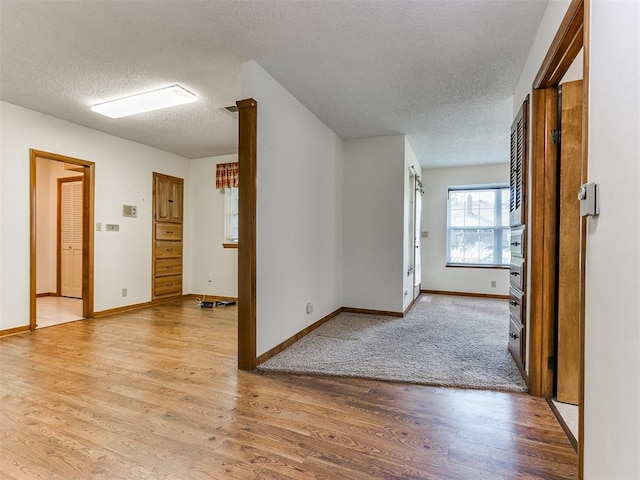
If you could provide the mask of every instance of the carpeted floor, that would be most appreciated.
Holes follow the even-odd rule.
[[[503,300],[423,294],[404,318],[342,313],[315,330],[293,345],[259,366],[258,370],[294,373],[358,377],[434,385],[481,389],[490,389],[521,392],[526,390],[526,385],[507,348],[509,325],[508,302]]]

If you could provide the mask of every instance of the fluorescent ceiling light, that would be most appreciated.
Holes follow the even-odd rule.
[[[90,110],[112,118],[119,118],[145,112],[188,103],[194,102],[198,99],[194,95],[178,85],[171,86],[122,98],[92,106]]]

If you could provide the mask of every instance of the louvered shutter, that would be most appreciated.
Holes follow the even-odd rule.
[[[527,140],[528,96],[524,102],[511,127],[510,138],[510,224],[512,227],[524,224],[526,219],[525,192],[527,164]]]

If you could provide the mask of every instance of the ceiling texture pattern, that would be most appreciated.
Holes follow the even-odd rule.
[[[212,156],[237,152],[237,119],[222,108],[240,99],[240,63],[254,59],[343,139],[405,133],[423,168],[508,162],[508,136],[512,113],[512,95],[547,2],[542,0],[325,0],[227,0],[63,1],[1,0],[0,5],[0,96],[2,100],[189,158]],[[200,102],[120,119],[108,119],[88,110],[93,104],[177,83],[198,95]]]

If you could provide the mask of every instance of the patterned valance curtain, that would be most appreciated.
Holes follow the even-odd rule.
[[[236,162],[232,163],[218,164],[216,168],[216,188],[219,189],[225,188],[238,187],[238,165],[240,165]]]

